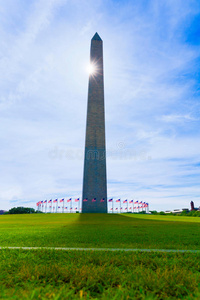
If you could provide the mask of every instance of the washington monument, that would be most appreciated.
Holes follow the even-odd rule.
[[[105,129],[104,97],[103,61],[103,42],[97,32],[93,37],[91,41],[90,59],[91,71],[89,79],[88,98],[86,131],[85,148],[84,170],[83,181],[82,210],[83,213],[107,213],[107,190],[106,167]]]

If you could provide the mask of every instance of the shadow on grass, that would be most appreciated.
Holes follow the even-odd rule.
[[[114,224],[118,225],[123,224],[132,224],[137,223],[137,224],[141,223],[141,224],[145,222],[145,223],[154,224],[162,223],[166,223],[167,222],[164,220],[154,220],[145,218],[145,216],[142,218],[138,218],[136,217],[123,214],[111,214],[93,213],[81,213],[80,212],[79,217],[76,221],[76,223],[83,224],[90,224],[88,223],[95,224],[100,224],[105,225]],[[170,223],[175,221],[166,221],[169,222]]]

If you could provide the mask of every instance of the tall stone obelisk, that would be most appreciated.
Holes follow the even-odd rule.
[[[82,213],[107,213],[107,189],[106,166],[105,132],[105,124],[104,101],[104,90],[103,67],[103,42],[97,32],[91,40],[90,63],[94,71],[90,75],[89,79],[88,98],[87,116],[86,133],[85,148],[84,171],[83,185],[82,206]]]

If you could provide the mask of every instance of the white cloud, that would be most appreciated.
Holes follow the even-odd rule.
[[[179,122],[192,121],[196,121],[197,119],[193,117],[189,114],[181,115],[171,114],[169,115],[165,115],[161,117],[161,121],[162,120],[166,122]]]

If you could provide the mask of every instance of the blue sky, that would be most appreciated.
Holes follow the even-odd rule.
[[[94,0],[36,0],[0,0],[0,91],[0,113],[1,117],[0,146],[0,209],[8,209],[14,206],[33,206],[40,200],[55,198],[81,197],[82,190],[83,162],[86,116],[88,77],[86,70],[89,60],[90,40],[97,30],[104,43],[104,65],[107,157],[108,197],[135,199],[150,203],[150,209],[164,210],[188,207],[191,200],[195,201],[195,206],[200,206],[200,112],[199,68],[200,58],[200,3],[196,0],[181,1],[141,0],[134,1]]]

